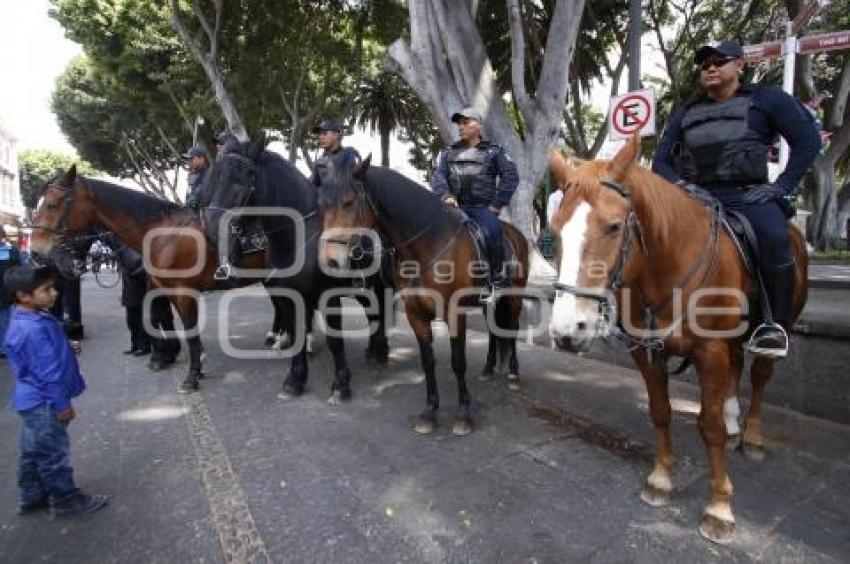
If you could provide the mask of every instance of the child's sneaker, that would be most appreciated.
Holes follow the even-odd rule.
[[[91,496],[84,494],[79,494],[68,500],[53,506],[52,511],[53,518],[60,518],[71,517],[94,512],[108,505],[109,497],[105,495],[97,495]]]
[[[32,502],[25,503],[21,503],[18,505],[17,512],[18,515],[26,515],[51,507],[49,506],[48,497],[43,498]]]

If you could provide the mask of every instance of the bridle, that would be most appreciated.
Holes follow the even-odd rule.
[[[617,336],[623,340],[631,350],[638,348],[646,349],[651,358],[653,353],[664,349],[664,337],[652,336],[657,330],[658,316],[668,310],[676,294],[674,291],[684,289],[707,261],[709,262],[698,287],[703,286],[713,270],[716,256],[715,249],[719,238],[720,214],[719,204],[708,202],[711,216],[709,243],[703,247],[700,254],[682,278],[674,286],[669,295],[658,303],[653,305],[645,305],[646,318],[650,336],[635,338],[618,327]],[[557,294],[565,292],[580,298],[596,300],[599,306],[600,319],[597,323],[597,334],[607,336],[612,331],[612,322],[616,317],[616,307],[615,294],[622,286],[623,273],[628,262],[632,241],[637,239],[644,255],[649,255],[640,224],[634,209],[634,205],[630,203],[629,213],[624,222],[624,234],[617,260],[603,292],[594,292],[558,282],[553,284]],[[601,184],[631,202],[631,194],[626,187],[611,179],[602,179]],[[673,322],[667,332],[672,332],[680,320]]]
[[[628,262],[633,240],[637,240],[646,254],[646,248],[642,232],[634,207],[631,203],[631,193],[625,186],[611,179],[604,179],[600,181],[602,186],[615,192],[630,203],[628,214],[623,223],[623,239],[614,266],[602,291],[594,291],[556,281],[553,285],[557,295],[563,293],[570,294],[578,298],[592,299],[598,303],[600,318],[598,325],[601,334],[606,335],[610,332],[611,321],[615,319],[616,309],[615,293],[621,288],[624,271]]]

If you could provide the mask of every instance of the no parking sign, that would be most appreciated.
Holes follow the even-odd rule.
[[[646,89],[627,93],[623,95],[612,97],[609,114],[609,140],[616,140],[628,139],[636,132],[642,137],[655,135],[655,97],[654,90]]]

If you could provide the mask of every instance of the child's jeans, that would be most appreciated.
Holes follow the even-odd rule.
[[[20,456],[18,476],[20,504],[30,504],[49,496],[50,503],[55,505],[79,493],[73,478],[73,470],[70,464],[69,438],[67,432],[67,423],[61,423],[56,416],[56,412],[45,403],[29,410],[19,412],[22,422],[20,433]]]

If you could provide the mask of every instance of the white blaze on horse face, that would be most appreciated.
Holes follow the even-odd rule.
[[[582,253],[586,243],[588,223],[588,217],[593,208],[586,202],[582,202],[576,208],[568,222],[564,224],[560,234],[561,261],[558,279],[560,283],[574,287],[578,286],[578,282],[581,264]],[[585,320],[579,318],[578,301],[574,295],[566,292],[559,292],[556,296],[553,306],[552,317],[550,324],[550,333],[554,336],[567,336],[574,335],[578,323]]]

